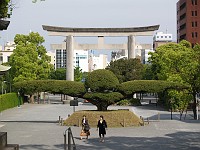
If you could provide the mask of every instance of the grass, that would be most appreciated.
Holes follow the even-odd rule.
[[[136,116],[133,112],[126,110],[115,110],[103,111],[87,110],[85,111],[77,111],[74,113],[64,121],[64,125],[69,126],[81,126],[81,122],[83,114],[84,116],[85,114],[87,118],[91,127],[96,127],[97,125],[97,123],[100,117],[98,116],[103,115],[105,120],[106,120],[108,127],[126,127],[137,126],[141,126],[142,122],[142,120]]]

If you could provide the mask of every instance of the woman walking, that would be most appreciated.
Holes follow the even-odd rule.
[[[82,121],[82,129],[80,135],[82,140],[82,136],[86,136],[86,139],[88,139],[89,134],[90,136],[90,130],[89,132],[90,128],[88,121],[88,120],[84,114]]]
[[[107,124],[102,115],[101,114],[100,119],[98,122],[97,127],[97,131],[99,127],[99,134],[100,142],[104,142],[104,138],[106,134],[106,132]]]

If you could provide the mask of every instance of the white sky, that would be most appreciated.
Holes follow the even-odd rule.
[[[6,31],[0,31],[0,44],[3,45],[7,41],[13,41],[15,34],[27,34],[31,31],[35,32],[39,32],[45,39],[45,46],[49,51],[51,43],[60,43],[65,39],[62,37],[52,37],[48,36],[47,32],[42,29],[42,25],[51,25],[67,27],[133,27],[154,25],[159,24],[161,28],[157,31],[167,32],[173,34],[173,40],[176,40],[176,2],[179,0],[47,0],[44,2],[32,3],[32,0],[14,0],[16,6],[10,19],[11,23]],[[94,38],[76,38],[76,41],[80,43],[96,43],[98,39]],[[107,38],[105,42],[112,43],[124,43],[128,40],[125,38]],[[152,43],[152,37],[144,37],[142,38],[137,38],[136,42],[143,43]]]

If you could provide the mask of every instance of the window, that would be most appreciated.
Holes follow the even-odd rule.
[[[168,37],[171,38],[171,36]]]
[[[164,37],[167,38],[167,36]]]
[[[186,13],[185,13],[180,16],[180,20],[184,19],[186,17]]]
[[[195,27],[197,27],[197,20],[195,23]]]
[[[195,33],[195,37],[198,37],[198,33],[196,31]]]
[[[197,5],[197,0],[191,0],[192,4],[193,5]]]
[[[163,36],[160,37],[163,38]]]
[[[194,32],[192,32],[192,38],[194,38]]]

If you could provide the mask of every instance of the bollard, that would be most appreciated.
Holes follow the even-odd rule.
[[[147,116],[147,121],[149,125],[149,118]]]
[[[58,122],[60,125],[60,123],[61,119],[60,121],[61,117],[60,115],[59,118]]]
[[[143,127],[145,125],[144,122],[144,118],[142,116]]]
[[[158,121],[160,121],[160,113],[158,111]]]
[[[125,118],[123,118],[123,127],[125,127]]]
[[[61,118],[61,126],[63,126],[63,118]]]
[[[70,114],[68,114],[68,117],[70,117]]]

